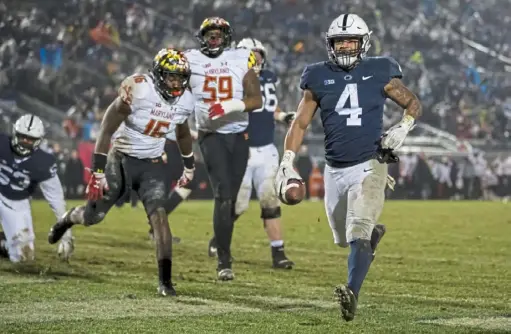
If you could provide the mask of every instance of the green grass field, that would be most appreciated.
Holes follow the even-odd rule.
[[[511,206],[499,203],[467,202],[388,202],[381,220],[388,229],[362,291],[357,318],[349,324],[342,321],[332,295],[334,286],[345,282],[347,250],[334,246],[322,203],[304,203],[295,207],[283,207],[283,216],[287,254],[298,265],[291,271],[271,270],[270,253],[256,203],[251,203],[251,210],[236,224],[233,243],[235,282],[219,282],[215,280],[215,261],[206,256],[207,243],[211,234],[212,202],[189,202],[182,205],[170,218],[173,233],[183,239],[174,249],[173,277],[179,298],[164,298],[156,296],[157,276],[153,246],[147,237],[146,219],[142,209],[113,209],[104,222],[91,228],[75,227],[75,254],[69,264],[58,262],[54,247],[47,244],[46,235],[55,219],[46,202],[35,202],[32,208],[37,239],[35,263],[14,266],[6,261],[0,261],[0,333],[329,333],[511,333]]]

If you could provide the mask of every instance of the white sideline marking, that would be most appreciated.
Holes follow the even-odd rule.
[[[486,330],[498,330],[511,331],[511,317],[495,317],[477,318],[461,317],[463,318],[440,319],[419,321],[419,323],[427,324],[431,324],[455,327],[465,327],[478,328]]]
[[[122,318],[136,318],[161,317],[176,318],[182,316],[198,316],[231,313],[244,313],[261,312],[257,309],[230,303],[189,297],[165,298],[161,297],[148,299],[128,299],[75,301],[71,302],[61,301],[55,301],[0,304],[0,324],[17,323],[36,323],[56,321],[66,321],[90,319],[108,320]]]
[[[316,307],[323,309],[337,309],[338,305],[332,297],[332,301],[308,299],[301,299],[251,295],[253,296],[232,296],[240,304],[190,297],[138,299],[123,298],[110,300],[66,301],[29,302],[7,304],[0,304],[0,324],[39,323],[57,321],[67,321],[91,319],[109,320],[123,318],[169,317],[176,318],[183,316],[203,316],[230,313],[249,313],[266,311],[264,309],[242,305],[241,303],[253,301],[263,302],[275,306],[283,306],[281,311],[288,312],[301,311]]]

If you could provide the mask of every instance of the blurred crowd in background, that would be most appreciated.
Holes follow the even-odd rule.
[[[279,101],[283,110],[294,111],[300,98],[299,77],[306,64],[327,59],[323,34],[337,14],[347,12],[356,13],[364,18],[373,31],[370,55],[390,55],[400,63],[404,73],[404,82],[415,91],[423,103],[425,112],[421,121],[454,135],[458,138],[505,146],[509,140],[511,125],[511,36],[505,28],[511,26],[511,2],[495,0],[476,1],[466,0],[353,0],[341,2],[321,0],[213,0],[65,0],[25,1],[1,0],[0,8],[0,131],[10,131],[12,119],[24,111],[40,114],[49,129],[49,148],[61,155],[62,166],[74,172],[62,172],[71,179],[80,166],[76,165],[78,142],[94,142],[104,110],[115,97],[119,82],[129,74],[146,71],[154,55],[161,47],[170,46],[186,49],[197,47],[195,33],[205,17],[217,15],[228,19],[235,31],[235,41],[245,37],[259,38],[269,50],[269,66],[280,78]],[[509,195],[510,159],[506,156],[489,159],[478,153],[466,157],[456,159],[449,157],[404,156],[394,175],[400,187],[390,196],[404,198],[483,198],[490,186],[497,196]],[[398,107],[388,102],[384,120],[386,127],[402,117]],[[302,175],[314,175],[313,170],[321,171],[321,162],[308,157],[306,145],[302,152],[308,166]],[[323,133],[321,124],[317,116],[308,134]]]

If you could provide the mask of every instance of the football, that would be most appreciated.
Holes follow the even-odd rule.
[[[293,179],[289,179],[283,193],[280,197],[282,202],[288,205],[295,205],[301,202],[305,198],[306,192],[305,184],[301,180]]]

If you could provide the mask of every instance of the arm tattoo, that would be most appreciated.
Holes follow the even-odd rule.
[[[258,76],[255,73],[251,68],[245,75],[243,79],[243,90],[244,96],[243,101],[246,106],[246,111],[251,111],[262,107],[262,98],[259,80]]]
[[[95,153],[100,153],[107,154],[109,149],[111,138],[120,125],[126,118],[131,112],[131,107],[124,102],[118,97],[110,104],[106,111],[102,121],[96,142],[95,149]]]
[[[192,153],[192,144],[193,140],[191,134],[188,123],[186,122],[182,124],[178,124],[176,127],[176,138],[180,151],[183,156],[186,156]]]
[[[400,79],[394,78],[384,87],[385,95],[401,107],[405,109],[405,114],[409,115],[416,119],[421,116],[422,112],[422,107],[420,102],[413,92],[412,92],[404,85]]]

